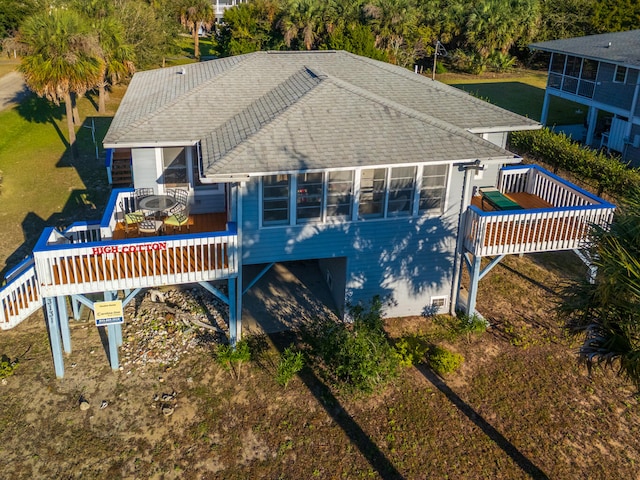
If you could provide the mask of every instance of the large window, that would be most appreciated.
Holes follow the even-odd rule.
[[[327,206],[326,211],[327,217],[351,217],[352,208],[353,184],[353,171],[337,171],[328,173],[327,184]]]
[[[447,165],[423,166],[422,182],[420,192],[419,208],[420,212],[441,212],[444,206],[448,167]]]
[[[626,79],[627,73],[627,68],[623,66],[617,65],[615,71],[614,78],[614,82],[619,83],[624,83]]]
[[[323,176],[321,172],[319,173],[305,173],[297,175],[296,217],[297,223],[302,223],[310,221],[319,221],[322,217]]]
[[[163,182],[166,187],[176,187],[189,185],[188,184],[187,161],[186,161],[185,147],[168,147],[163,149]]]
[[[382,217],[384,214],[385,180],[386,176],[386,169],[382,168],[378,169],[365,169],[361,171],[359,203],[359,215],[364,218],[369,218]]]
[[[414,195],[416,167],[396,167],[391,169],[387,210],[388,216],[406,216],[411,215]]]
[[[263,200],[263,225],[280,225],[289,223],[289,203],[290,181],[289,175],[270,175],[263,177],[263,188],[262,192]]]

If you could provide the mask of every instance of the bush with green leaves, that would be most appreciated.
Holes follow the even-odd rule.
[[[229,344],[220,345],[216,350],[215,357],[218,364],[225,370],[230,372],[231,376],[237,379],[240,379],[240,370],[243,363],[247,362],[251,359],[251,355],[249,345],[246,341],[242,340],[236,343],[235,347]]]
[[[453,352],[443,347],[438,346],[434,346],[428,354],[428,364],[434,371],[440,375],[442,375],[455,372],[462,364],[465,358],[461,354]]]
[[[12,361],[8,356],[2,355],[0,362],[0,379],[4,379],[14,374],[16,369],[18,366],[18,360],[16,359]]]
[[[377,387],[397,375],[400,357],[390,343],[383,329],[382,310],[382,303],[379,297],[375,297],[368,306],[359,305],[352,307],[349,311],[353,320],[351,324],[329,320],[319,321],[309,339],[317,355],[323,360],[326,374],[331,378],[350,388],[369,394]]]
[[[583,181],[594,186],[597,190],[599,195],[605,192],[616,198],[624,198],[630,192],[640,188],[640,170],[636,168],[630,168],[616,157],[611,157],[579,144],[573,141],[563,133],[556,133],[546,128],[539,130],[531,131],[513,132],[510,137],[510,146],[513,151],[551,165],[554,170],[561,169],[571,172]]]
[[[413,334],[402,337],[396,341],[394,346],[399,357],[399,362],[401,366],[406,367],[423,363],[429,350],[429,344],[425,337]]]
[[[280,385],[286,388],[288,384],[293,378],[304,366],[304,357],[302,352],[296,351],[290,346],[285,349],[276,368],[276,382]]]

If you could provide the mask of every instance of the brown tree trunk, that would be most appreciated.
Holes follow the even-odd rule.
[[[72,107],[73,122],[75,126],[81,126],[79,113],[77,105],[77,96],[73,91],[70,95]]]
[[[73,109],[71,97],[71,93],[66,93],[64,96],[65,109],[66,113],[68,130],[69,138],[69,145],[71,153],[72,159],[76,159],[76,138],[74,125],[73,118]]]
[[[193,32],[194,40],[194,57],[198,60],[200,56],[199,47],[199,37],[198,33],[199,25],[196,23],[194,26]]]

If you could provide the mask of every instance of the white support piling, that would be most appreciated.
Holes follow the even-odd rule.
[[[64,374],[64,363],[62,351],[61,338],[59,325],[58,314],[55,298],[47,297],[44,299],[46,314],[46,318],[49,332],[49,336],[53,359],[55,372],[57,378],[63,378]]]
[[[63,348],[65,353],[70,354],[71,352],[71,342],[68,311],[65,296],[56,296],[57,303],[58,315],[61,333]]]
[[[477,294],[479,280],[481,268],[481,263],[482,257],[478,256],[474,256],[470,273],[470,285],[468,297],[467,310],[467,315],[471,316],[474,314],[475,310]]]

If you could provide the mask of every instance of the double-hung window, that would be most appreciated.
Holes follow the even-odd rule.
[[[281,225],[289,223],[289,205],[290,175],[269,175],[262,178],[263,213],[263,225]]]
[[[441,213],[443,209],[444,205],[446,190],[448,167],[447,165],[425,165],[423,168],[422,179],[420,191],[419,208],[419,212]]]
[[[303,173],[297,175],[296,217],[296,223],[302,223],[313,221],[320,221],[322,217],[323,193],[323,173],[319,172],[317,173]]]
[[[363,218],[375,218],[384,216],[384,205],[386,181],[386,168],[379,168],[377,169],[363,169],[361,172],[360,183],[359,206],[359,215]]]
[[[389,184],[387,211],[387,216],[408,216],[412,214],[412,209],[414,194],[416,170],[415,166],[409,167],[397,167],[391,168]]]
[[[333,171],[328,173],[327,178],[327,201],[326,214],[328,218],[337,217],[341,217],[350,218],[352,210],[353,184],[353,171]]]

